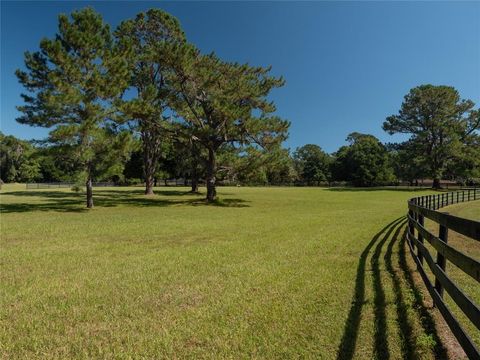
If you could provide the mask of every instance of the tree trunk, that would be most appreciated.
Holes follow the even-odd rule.
[[[198,191],[198,178],[197,163],[195,160],[193,163],[191,175],[191,192],[193,193],[197,193]]]
[[[198,176],[199,178],[198,169],[198,152],[195,144],[192,139],[191,141],[190,139],[190,148],[192,161],[191,165],[191,192],[193,193],[197,193],[198,191]]]
[[[206,198],[208,202],[213,202],[216,198],[216,190],[215,186],[216,176],[216,155],[214,150],[210,148],[208,149],[209,153],[207,165],[207,180],[206,178],[207,186],[207,196]]]
[[[153,195],[154,193],[153,189],[154,183],[155,163],[151,153],[146,143],[144,143],[144,164],[145,186],[145,195]]]
[[[160,154],[160,135],[157,128],[151,126],[146,122],[144,125],[141,136],[142,136],[143,150],[144,169],[145,185],[145,195],[153,195],[154,193],[153,189],[155,180],[154,181],[157,164]]]
[[[191,192],[193,193],[197,193],[198,191],[198,179],[194,176],[193,178],[192,176],[191,182],[192,180],[191,187]]]
[[[154,180],[153,176],[150,175],[152,174],[147,174],[145,180],[146,187],[145,190],[145,195],[154,195],[153,187],[154,185]]]
[[[94,207],[93,200],[93,193],[92,180],[90,176],[88,176],[88,178],[86,182],[86,190],[87,200],[86,204],[87,208],[91,208],[90,209]]]
[[[432,187],[435,189],[441,189],[440,180],[441,179],[435,178],[434,178]]]

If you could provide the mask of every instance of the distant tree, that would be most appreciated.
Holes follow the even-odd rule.
[[[472,183],[480,183],[480,136],[473,135],[475,136],[468,136],[465,140],[462,152],[458,154],[454,161],[450,161],[444,173],[449,177],[456,180],[461,183],[465,184]]]
[[[272,147],[266,150],[253,146],[248,146],[241,148],[230,147],[222,147],[218,157],[219,171],[219,178],[230,183],[238,183],[248,185],[275,185],[290,184],[294,182],[296,175],[293,162],[288,149],[281,148],[281,146]]]
[[[129,134],[114,127],[115,110],[109,104],[126,88],[129,77],[125,53],[117,45],[112,38],[109,26],[104,23],[100,15],[90,8],[72,12],[71,18],[65,15],[59,15],[58,35],[53,39],[43,39],[40,43],[40,51],[34,53],[26,52],[25,57],[26,71],[17,70],[16,74],[20,82],[32,95],[22,95],[26,104],[17,108],[23,115],[17,119],[20,123],[51,128],[50,139],[52,143],[63,147],[79,168],[78,177],[86,186],[87,208],[93,208],[93,196],[92,183],[94,178],[99,179],[114,172],[121,172],[121,163],[127,155],[129,143]]]
[[[463,162],[468,163],[470,159],[465,158],[471,154],[468,147],[475,142],[474,138],[478,137],[478,130],[480,126],[480,115],[478,110],[474,110],[475,104],[470,100],[461,100],[458,91],[449,86],[422,85],[412,89],[405,97],[398,114],[387,117],[382,128],[390,134],[400,133],[411,134],[410,143],[416,150],[415,158],[426,171],[427,175],[433,178],[433,188],[440,188],[440,180],[445,174],[447,169],[456,163],[458,165]]]
[[[297,177],[297,173],[295,167],[294,161],[290,154],[289,149],[285,149],[278,146],[277,148],[269,151],[265,153],[266,161],[264,161],[266,171],[266,175],[268,184],[273,185],[289,185],[293,183]]]
[[[132,119],[135,130],[139,132],[142,141],[143,167],[145,182],[145,195],[153,195],[154,179],[161,153],[161,145],[167,135],[168,119],[167,113],[169,108],[168,100],[171,96],[172,89],[168,81],[171,71],[170,64],[175,61],[172,57],[175,52],[171,51],[171,46],[185,43],[185,36],[177,19],[164,11],[157,9],[151,9],[144,13],[138,14],[135,19],[123,21],[114,33],[121,43],[132,50],[132,56],[128,58],[131,71],[130,87],[136,92],[136,96],[122,102],[121,108],[128,119]]]
[[[200,179],[205,175],[205,166],[206,152],[204,148],[194,140],[188,129],[186,129],[180,125],[178,134],[172,139],[172,143],[170,155],[173,165],[169,168],[175,168],[174,172],[176,176],[186,179],[190,179],[191,183],[191,192],[197,193]]]
[[[144,159],[142,150],[139,149],[132,152],[130,158],[126,163],[123,171],[123,175],[126,180],[137,179],[144,179],[144,173],[143,166],[144,164],[143,159]]]
[[[35,149],[30,142],[24,141],[10,135],[6,136],[0,132],[0,178],[6,182],[27,182],[35,180],[41,177],[40,169],[40,165],[38,161],[35,157]]]
[[[422,165],[418,160],[417,156],[418,150],[415,143],[408,141],[398,144],[388,144],[387,148],[389,152],[390,162],[392,168],[397,179],[408,181],[410,185],[414,185],[416,180],[425,178],[426,173]]]
[[[332,172],[335,180],[346,181],[350,182],[356,186],[374,186],[392,182],[394,179],[393,171],[390,166],[389,157],[386,147],[375,137],[371,135],[356,133],[352,133],[346,138],[350,145],[341,147],[335,154],[335,159],[332,165]]]
[[[191,129],[192,139],[208,152],[206,163],[207,201],[214,201],[216,197],[217,155],[218,150],[226,144],[234,144],[238,146],[256,144],[266,149],[286,139],[289,123],[273,115],[276,106],[266,98],[272,89],[283,85],[283,80],[269,75],[270,68],[254,67],[221,61],[213,54],[202,56],[195,48],[183,48],[174,65],[175,69],[176,86],[178,93],[175,109]]]
[[[330,156],[326,153],[317,145],[312,144],[308,144],[301,147],[297,148],[293,155],[296,169],[300,181],[308,185],[318,185],[322,182],[326,182],[330,177],[330,166],[331,160]]]
[[[76,169],[72,160],[65,151],[63,153],[63,146],[52,146],[52,144],[44,143],[42,142],[41,146],[37,146],[35,157],[40,164],[41,180],[47,182],[53,182],[70,181],[74,180]]]

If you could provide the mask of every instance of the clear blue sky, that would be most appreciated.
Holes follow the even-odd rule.
[[[291,121],[290,137],[285,146],[293,148],[308,143],[318,144],[330,153],[340,147],[349,133],[355,131],[374,134],[383,141],[395,140],[381,130],[381,124],[386,116],[397,112],[404,96],[411,87],[426,83],[452,85],[458,89],[463,97],[480,104],[480,2],[220,2],[127,2],[123,1],[81,2],[7,2],[1,1],[1,131],[26,139],[45,137],[46,130],[17,124],[15,106],[21,104],[21,89],[14,75],[15,69],[23,66],[23,52],[36,50],[42,37],[53,37],[57,27],[57,15],[90,5],[102,14],[107,22],[115,26],[122,20],[153,7],[159,7],[178,17],[190,41],[206,52],[214,51],[224,59],[260,65],[272,65],[274,74],[285,76],[286,86],[272,93],[272,99],[277,103],[278,115]]]

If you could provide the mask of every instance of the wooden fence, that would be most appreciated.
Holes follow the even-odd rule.
[[[436,306],[467,355],[471,359],[480,359],[480,352],[478,348],[453,314],[442,297],[445,290],[471,322],[480,330],[480,307],[468,297],[448,275],[446,266],[447,260],[480,283],[480,262],[454,248],[448,244],[448,230],[454,231],[467,237],[473,241],[480,241],[480,222],[450,215],[435,210],[448,205],[476,200],[480,200],[480,189],[469,189],[460,191],[412,198],[408,202],[408,227],[407,238],[410,251],[417,265],[418,270]],[[429,219],[438,224],[438,236],[431,233],[424,226],[424,219]],[[425,271],[424,261],[428,266],[436,279],[433,285]],[[436,261],[424,244],[425,239],[436,251]]]
[[[51,182],[49,183],[26,183],[26,189],[41,189],[62,188],[70,188],[72,187],[76,184],[72,182]],[[95,182],[91,185],[94,187],[111,187],[116,186],[115,183],[111,182]]]

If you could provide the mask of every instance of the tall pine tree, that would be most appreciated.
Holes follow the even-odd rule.
[[[25,52],[25,64],[27,71],[17,70],[16,74],[21,84],[29,91],[30,95],[22,94],[25,104],[17,109],[24,114],[16,121],[26,124],[51,128],[50,139],[54,143],[64,145],[69,149],[73,161],[78,165],[79,175],[86,185],[87,207],[93,208],[93,194],[92,185],[93,179],[119,167],[119,160],[126,152],[128,133],[118,132],[112,121],[116,111],[110,104],[128,85],[129,74],[126,59],[130,49],[126,46],[118,46],[111,34],[109,26],[103,22],[101,15],[89,8],[71,13],[71,18],[63,14],[59,16],[58,33],[54,39],[43,39],[40,43],[40,51],[32,53]]]
[[[461,173],[458,165],[463,164],[467,167],[473,167],[477,164],[480,122],[480,111],[476,109],[473,101],[461,99],[460,95],[455,88],[448,86],[436,86],[427,84],[413,88],[405,97],[398,114],[387,117],[382,128],[390,134],[401,133],[410,134],[409,147],[415,149],[415,161],[421,165],[432,178],[434,188],[439,188],[441,179],[448,173],[448,169],[457,167],[457,173]]]
[[[168,81],[168,73],[172,71],[168,64],[172,62],[173,51],[171,51],[171,46],[185,44],[185,37],[177,19],[164,11],[157,9],[151,9],[144,13],[138,14],[135,19],[127,20],[121,23],[114,34],[125,45],[131,47],[133,56],[128,59],[131,70],[131,86],[137,95],[125,101],[120,105],[126,117],[133,123],[135,129],[139,132],[143,146],[144,174],[146,187],[145,194],[149,195],[153,194],[154,178],[161,153],[161,143],[167,134],[168,120],[167,114],[169,107],[168,101],[172,89]]]
[[[266,98],[272,89],[283,85],[284,81],[269,74],[271,68],[253,67],[246,64],[231,63],[222,61],[213,54],[207,55],[202,55],[194,48],[183,47],[176,56],[176,61],[172,65],[175,70],[174,80],[177,91],[175,109],[186,122],[193,139],[207,151],[206,167],[207,201],[215,201],[216,195],[217,153],[222,146],[229,144],[236,146],[246,146],[254,144],[264,148],[272,147],[285,139],[288,131],[289,122],[274,116],[275,105]]]

